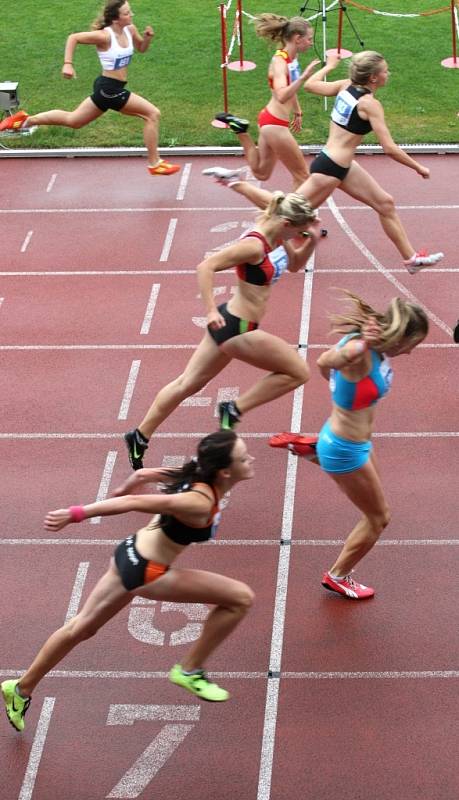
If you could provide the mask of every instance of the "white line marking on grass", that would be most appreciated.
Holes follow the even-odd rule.
[[[103,472],[97,496],[95,502],[99,502],[106,499],[117,455],[117,451],[109,451],[107,455],[106,461]],[[96,517],[93,517],[89,520],[91,524],[100,524],[101,518],[100,516]]]
[[[160,288],[160,284],[153,284],[151,291],[144,318],[140,332],[141,335],[145,335],[149,333],[152,320],[156,305],[157,300],[159,293]]]
[[[51,192],[52,188],[53,188],[57,177],[57,173],[52,174],[52,175],[47,187],[46,191],[47,193]]]
[[[55,701],[55,697],[45,697],[36,730],[23,782],[18,799],[19,800],[29,800],[32,796],[39,767],[54,706]]]
[[[188,184],[192,166],[192,162],[187,162],[184,166],[182,171],[181,178],[178,190],[176,197],[176,200],[183,200],[185,195]]]
[[[412,302],[422,307],[430,320],[442,330],[451,338],[453,330],[432,312],[409,290],[392,275],[376,258],[357,236],[344,219],[337,207],[332,197],[327,199],[327,203],[335,218],[338,223],[354,244],[378,271],[404,295]],[[412,278],[415,276],[411,276],[407,273],[407,278]]]
[[[160,257],[159,262],[166,262],[168,259],[174,236],[177,224],[177,218],[171,218],[166,235],[162,251]]]
[[[134,390],[141,362],[140,360],[133,360],[125,389],[124,395],[120,407],[118,418],[120,420],[126,420]]]
[[[290,556],[291,548],[287,545],[281,545],[279,552],[278,568],[269,665],[269,674],[274,676],[268,678],[261,752],[257,800],[269,800],[271,786],[276,730],[278,700],[280,681],[276,673],[280,673],[283,645]],[[289,454],[284,495],[281,540],[290,543],[292,535],[295,493],[298,459]],[[314,263],[314,253],[308,262],[304,280],[300,329],[300,339],[307,344],[309,329]],[[303,396],[303,385],[294,391],[291,424],[291,430],[300,430]],[[299,351],[302,358],[306,361],[307,346]]]
[[[64,623],[65,624],[77,614],[89,566],[89,562],[80,562],[75,579]]]
[[[27,249],[33,235],[33,230],[29,230],[25,238],[21,247],[20,252],[22,253],[26,252]]]

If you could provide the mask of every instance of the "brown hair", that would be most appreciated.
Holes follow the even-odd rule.
[[[422,307],[398,297],[392,299],[388,308],[384,313],[377,312],[367,303],[358,296],[347,290],[343,290],[344,298],[351,301],[351,310],[346,314],[335,314],[331,316],[332,332],[344,334],[356,332],[361,332],[364,325],[374,319],[379,325],[381,333],[378,339],[382,349],[391,347],[404,339],[421,340],[427,335],[429,326],[427,315]]]
[[[121,7],[126,4],[127,0],[107,0],[98,17],[94,21],[92,25],[92,30],[101,30],[109,26],[118,19],[120,10]]]
[[[189,484],[199,481],[210,484],[214,483],[220,470],[228,468],[232,462],[232,455],[234,447],[238,438],[235,432],[231,430],[220,430],[206,436],[199,442],[196,456],[186,463],[178,470],[162,470],[163,474],[170,479],[161,491],[168,494],[175,493],[182,487],[184,483]]]
[[[270,13],[263,13],[258,15],[254,19],[254,23],[257,36],[284,44],[290,40],[295,34],[306,35],[312,27],[304,18],[296,16],[291,18]]]

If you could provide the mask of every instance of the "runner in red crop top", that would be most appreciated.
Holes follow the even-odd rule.
[[[260,14],[255,19],[255,29],[258,36],[279,43],[280,47],[272,57],[268,71],[268,81],[271,91],[271,97],[268,103],[258,116],[259,134],[257,147],[248,132],[238,134],[242,146],[250,167],[255,177],[260,180],[267,180],[271,175],[277,160],[281,161],[290,173],[293,181],[292,187],[294,191],[309,175],[304,157],[293,135],[300,132],[302,127],[302,113],[297,94],[319,62],[314,60],[303,72],[298,63],[297,55],[306,51],[313,45],[313,30],[309,23],[301,17],[289,18],[272,14]]]

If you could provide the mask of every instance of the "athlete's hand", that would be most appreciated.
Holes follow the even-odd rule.
[[[60,509],[48,512],[44,521],[44,527],[46,530],[55,532],[60,530],[72,521],[72,518],[69,509]]]
[[[382,330],[380,325],[376,318],[372,317],[362,326],[362,339],[370,348],[380,343],[380,339]]]
[[[69,79],[76,78],[76,73],[72,64],[64,63],[62,70],[62,75],[65,79]]]
[[[207,323],[213,330],[217,330],[222,328],[226,326],[225,320],[221,314],[215,309],[207,314]]]
[[[430,177],[430,172],[429,168],[422,166],[424,165],[419,165],[418,169],[417,170],[418,174],[425,179],[429,179]]]
[[[143,34],[143,38],[151,38],[155,36],[154,31],[152,27],[151,26],[147,26],[144,31]]]
[[[302,74],[302,78],[306,79],[310,77],[314,72],[317,66],[321,65],[322,64],[321,60],[317,59],[312,60],[310,63],[303,72]]]
[[[331,68],[333,69],[342,61],[341,56],[336,53],[332,53],[327,55],[326,64],[326,66]]]
[[[300,114],[295,114],[293,118],[291,119],[289,127],[292,132],[300,132],[302,128],[302,115]]]

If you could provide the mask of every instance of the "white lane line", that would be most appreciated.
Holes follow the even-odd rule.
[[[149,333],[152,320],[153,317],[160,288],[160,284],[153,284],[151,291],[140,333],[141,334],[145,335]]]
[[[81,345],[57,345],[53,344],[45,345],[0,345],[0,351],[60,351],[111,350],[117,351],[130,350],[170,350],[197,349],[198,344],[149,344],[105,344],[93,345],[89,344]],[[418,345],[418,349],[448,349],[457,350],[457,344],[452,343],[427,343]],[[314,344],[309,346],[310,349],[329,349],[330,344]],[[288,343],[291,348],[298,348],[298,343]],[[300,346],[303,347],[305,343],[299,342]]]
[[[185,195],[188,184],[192,166],[191,162],[187,162],[184,166],[182,171],[181,178],[178,190],[176,197],[176,200],[183,200]]]
[[[327,199],[327,203],[335,218],[338,223],[354,244],[378,271],[404,295],[413,303],[422,307],[430,320],[442,330],[451,338],[452,336],[452,329],[431,311],[409,290],[392,275],[376,258],[357,236],[345,220],[339,211],[332,197]],[[407,272],[407,278],[414,278],[414,276],[410,276]]]
[[[62,276],[69,277],[88,276],[92,277],[146,275],[163,275],[171,277],[178,275],[196,275],[196,268],[190,269],[171,269],[157,270],[147,269],[103,270],[64,270],[42,271],[16,271],[2,272],[2,277],[45,277]],[[315,270],[315,274],[374,274],[374,269],[369,268],[339,267],[331,268],[319,268]],[[422,274],[429,273],[455,273],[459,272],[459,267],[453,268],[439,267],[424,269]],[[406,269],[395,268],[386,270],[392,274],[407,274]],[[235,270],[229,269],[224,272],[228,274],[234,274]]]
[[[21,253],[24,253],[27,249],[33,235],[33,230],[29,230],[24,240],[20,250]]]
[[[4,301],[4,297],[0,297],[0,307],[1,307]]]
[[[42,546],[74,545],[81,546],[114,546],[119,543],[119,539],[82,539],[60,538],[56,539],[42,538],[0,538],[0,546],[13,546],[18,545],[29,546],[33,545]],[[446,547],[459,545],[459,539],[401,539],[399,540],[384,540],[376,542],[375,547],[390,546],[439,546]],[[243,539],[233,539],[229,540],[218,539],[202,545],[211,547],[220,546],[279,547],[279,538],[265,540]],[[330,539],[318,540],[296,539],[291,541],[291,546],[312,547],[335,547],[344,544],[345,539]]]
[[[283,645],[290,558],[291,548],[287,545],[281,545],[279,552],[278,568],[269,665],[269,671],[263,728],[257,800],[269,800],[270,796],[277,721],[278,699]],[[281,540],[290,543],[292,536],[294,507],[298,459],[289,454],[284,495]],[[300,328],[300,340],[307,344],[308,339],[314,268],[314,253],[307,264],[305,273]],[[303,397],[303,385],[294,390],[291,429],[295,431],[300,431]],[[302,359],[306,361],[307,347],[303,347],[299,352]]]
[[[30,800],[34,790],[36,778],[39,767],[54,706],[55,701],[55,697],[45,697],[36,730],[24,778],[18,800]]]
[[[8,215],[15,214],[89,214],[140,213],[155,213],[188,212],[192,213],[201,212],[245,212],[249,209],[256,209],[255,206],[247,205],[241,206],[201,207],[185,207],[181,206],[175,207],[122,207],[82,208],[64,209],[60,208],[50,209],[38,208],[0,209],[0,214]],[[459,205],[446,205],[397,205],[397,210],[415,210],[420,211],[455,210],[459,209]],[[340,211],[354,211],[372,210],[365,206],[339,206]],[[330,210],[325,206],[321,206],[319,210],[324,212]]]
[[[75,579],[66,615],[64,624],[74,617],[78,612],[79,607],[84,586],[86,579],[89,566],[89,562],[80,562]]]
[[[0,433],[0,439],[8,440],[17,439],[29,440],[66,439],[72,440],[97,439],[120,439],[120,433],[102,432],[62,432],[58,433],[34,432]],[[408,432],[379,432],[373,434],[373,438],[417,438],[422,439],[459,437],[459,431],[430,431]],[[185,432],[174,432],[176,433],[155,432],[155,438],[174,439],[184,438],[189,439],[202,438],[209,434],[205,432]],[[243,439],[265,439],[274,435],[275,431],[270,432],[259,432],[255,433],[245,432],[238,433]],[[304,435],[317,435],[319,431],[304,431]]]
[[[57,177],[57,173],[52,174],[52,175],[47,187],[46,191],[47,193],[51,192],[52,188],[53,188]]]
[[[141,361],[139,360],[133,360],[125,389],[118,416],[118,420],[126,420],[138,375]]]
[[[106,461],[103,472],[97,496],[95,502],[98,502],[106,499],[117,455],[117,451],[109,451],[107,455]],[[93,517],[89,520],[91,524],[100,524],[101,518],[100,516],[98,517]]]
[[[331,672],[299,672],[287,671],[282,673],[282,678],[293,680],[321,680],[325,679],[352,680],[411,679],[423,680],[428,679],[455,679],[459,677],[459,670],[399,670],[401,671]],[[49,678],[86,679],[105,679],[109,678],[125,680],[130,679],[146,680],[157,679],[167,679],[170,672],[162,671],[103,671],[81,670],[52,670],[45,676]],[[221,679],[266,680],[266,672],[232,672],[208,671],[209,677]],[[24,667],[0,669],[0,674],[6,678],[15,677],[25,671]]]
[[[171,218],[166,235],[161,254],[159,260],[161,262],[166,262],[168,259],[176,229],[177,223],[177,218]]]

